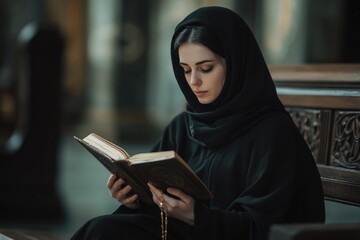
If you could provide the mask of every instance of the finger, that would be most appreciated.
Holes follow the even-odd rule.
[[[133,194],[130,195],[129,193],[131,192],[132,188],[130,185],[128,185],[120,190],[118,190],[113,193],[113,197],[114,197],[120,201],[122,201]]]
[[[115,192],[125,187],[126,186],[125,181],[121,178],[119,178],[119,179],[115,181],[112,187],[112,190],[116,191]]]
[[[178,198],[175,200],[180,200],[184,202],[186,202],[192,198],[190,196],[179,189],[173,188],[169,188],[168,187],[167,192],[170,194],[176,198]]]
[[[114,183],[117,178],[117,176],[113,174],[111,174],[107,181],[107,187],[110,189]]]
[[[112,196],[116,198],[116,195],[124,189],[126,185],[124,186],[125,183],[123,179],[118,179],[113,185],[110,190]]]
[[[148,186],[150,187],[150,190],[155,196],[160,197],[162,193],[162,190],[161,190],[157,188],[153,185],[149,183],[148,182]]]
[[[121,189],[121,193],[122,192],[126,195],[130,195],[128,194],[132,191],[132,187],[130,185],[126,185],[125,187]]]
[[[159,205],[160,203],[163,199],[163,193],[162,191],[151,184],[149,182],[148,186],[149,184],[150,191],[151,191],[153,195],[153,199],[156,204]]]
[[[122,204],[127,205],[133,204],[137,201],[138,197],[138,196],[139,195],[135,194],[130,197],[125,198],[122,202],[121,200]]]

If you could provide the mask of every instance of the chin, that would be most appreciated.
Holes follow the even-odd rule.
[[[198,99],[198,100],[200,103],[206,105],[204,104],[209,104],[213,102],[211,101],[210,101],[202,99]]]

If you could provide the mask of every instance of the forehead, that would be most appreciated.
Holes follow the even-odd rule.
[[[186,63],[188,64],[195,63],[206,60],[216,60],[216,55],[209,49],[203,45],[202,44],[194,43],[185,43],[180,46],[178,52],[179,50],[179,59],[181,63]]]

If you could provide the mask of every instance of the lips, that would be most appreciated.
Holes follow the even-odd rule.
[[[194,91],[195,95],[198,97],[202,97],[208,92],[206,91]]]

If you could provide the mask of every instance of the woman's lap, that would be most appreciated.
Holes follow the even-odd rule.
[[[90,240],[104,239],[109,240],[113,239],[122,240],[132,239],[131,240],[143,239],[152,240],[152,239],[157,240],[161,239],[161,230],[160,219],[150,215],[142,214],[113,214],[111,215],[106,215],[97,217],[92,219],[86,223],[73,235],[72,240],[79,240],[83,239]],[[168,239],[188,239],[191,234],[191,227],[179,221],[169,218],[168,229]]]
[[[137,239],[155,239],[157,240],[161,238],[160,231],[160,227],[159,220],[149,215],[137,214],[115,214],[111,215],[106,215],[97,217],[92,219],[83,225],[74,235],[71,239],[75,240],[86,239],[110,239],[108,240],[114,239],[121,240],[132,239],[136,240]]]

